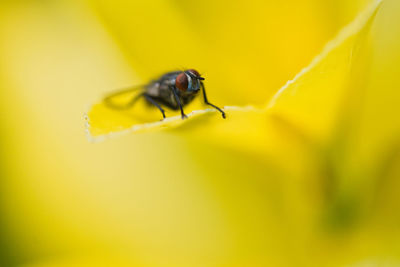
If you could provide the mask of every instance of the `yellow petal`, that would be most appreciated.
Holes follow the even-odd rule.
[[[109,29],[119,41],[126,52],[134,69],[138,71],[144,82],[164,72],[184,67],[189,68],[196,68],[206,76],[209,93],[216,102],[222,105],[243,105],[256,104],[261,105],[281,86],[292,77],[316,55],[327,41],[344,25],[353,19],[366,0],[348,1],[339,1],[289,0],[284,3],[258,0],[248,1],[217,1],[207,0],[200,3],[190,1],[174,0],[165,1],[161,0],[135,1],[118,0],[114,1],[90,0]]]
[[[372,56],[372,67],[366,80],[365,93],[363,99],[363,104],[360,108],[360,114],[357,120],[357,128],[351,141],[352,147],[353,158],[357,159],[351,164],[369,166],[373,168],[380,168],[376,164],[384,165],[389,157],[399,150],[400,140],[400,106],[400,93],[398,79],[400,76],[400,27],[397,18],[400,11],[400,1],[385,1],[382,10],[386,12],[379,12],[376,21],[376,25],[373,29],[374,38],[373,43],[374,52]]]
[[[341,114],[342,104],[346,97],[353,91],[357,89],[357,82],[360,78],[359,66],[365,65],[366,57],[363,48],[370,24],[381,1],[377,1],[370,6],[352,23],[340,32],[337,38],[329,43],[322,53],[292,81],[282,88],[268,104],[268,112],[284,119],[306,131],[306,133],[318,137],[332,134],[335,126],[335,122]],[[181,120],[178,112],[172,113],[166,121],[159,122],[160,114],[157,109],[147,109],[143,103],[127,111],[116,110],[108,106],[101,100],[91,108],[87,115],[87,127],[89,136],[102,138],[106,135],[113,135],[117,132],[133,132],[145,130],[158,130],[170,126],[183,125],[186,121]],[[184,109],[189,110],[201,108],[201,102],[197,101]],[[189,113],[201,116],[213,109],[211,109]],[[208,133],[212,132],[213,125],[207,124]],[[228,120],[235,120],[235,117],[229,117],[229,107],[227,110]],[[232,107],[236,111],[247,108]],[[226,125],[223,121],[214,121]],[[235,130],[240,127],[238,122]],[[229,132],[230,127],[224,129]],[[225,131],[221,129],[215,132]]]
[[[221,114],[214,109],[204,107],[205,105],[201,103],[199,98],[189,105],[184,107],[185,112],[188,118],[183,120],[179,111],[166,110],[166,119],[162,120],[162,114],[157,108],[146,103],[144,99],[139,99],[132,107],[125,110],[116,108],[101,100],[97,103],[91,106],[85,117],[86,121],[86,129],[88,134],[88,138],[93,141],[100,140],[105,138],[123,134],[124,133],[150,131],[160,130],[164,128],[177,126],[184,123],[188,120],[195,116],[199,116],[211,112],[215,114],[220,120],[223,120]],[[127,103],[138,94],[133,93],[122,96],[123,100],[113,101],[119,103]],[[246,110],[246,107],[241,108],[231,107],[226,107],[226,113],[231,109],[241,109]]]
[[[224,120],[216,113],[207,113],[180,123],[173,134],[151,134],[131,136],[91,146],[81,135],[81,108],[89,97],[94,95],[97,85],[104,89],[115,81],[133,79],[122,63],[114,63],[103,71],[108,75],[99,75],[103,61],[108,63],[114,58],[111,47],[104,47],[99,28],[87,31],[87,14],[74,6],[80,16],[63,6],[49,13],[42,14],[36,9],[19,4],[19,8],[0,18],[7,32],[1,46],[2,53],[12,65],[2,69],[8,98],[1,98],[1,109],[12,111],[13,116],[7,116],[2,134],[6,148],[4,152],[6,175],[2,184],[2,196],[7,202],[5,220],[9,225],[6,230],[16,244],[11,254],[18,254],[19,261],[47,261],[51,266],[65,261],[65,265],[79,265],[72,258],[88,257],[80,265],[96,264],[115,252],[118,259],[125,258],[129,266],[165,266],[170,261],[172,266],[295,266],[325,266],[328,260],[332,266],[339,266],[360,255],[371,244],[381,245],[365,231],[358,235],[328,236],[318,232],[319,214],[324,208],[321,186],[308,180],[317,179],[307,171],[300,177],[297,169],[304,170],[303,163],[314,160],[305,152],[301,158],[301,147],[310,138],[280,117],[249,110],[228,112],[228,119]],[[269,158],[243,152],[247,147]],[[69,82],[62,89],[57,90],[60,81]],[[215,146],[205,146],[204,141],[214,140]],[[57,77],[52,83],[44,73]],[[65,33],[65,25],[71,26],[71,17],[74,25]],[[82,80],[89,80],[90,87],[83,85]],[[184,137],[193,136],[198,144]],[[23,42],[28,35],[30,40],[29,45]],[[54,59],[58,59],[61,63],[53,65]],[[231,148],[221,150],[221,144]],[[83,65],[82,70],[75,68]]]
[[[267,105],[268,112],[277,115],[286,119],[303,130],[309,135],[319,139],[325,140],[335,134],[334,130],[343,116],[351,116],[350,112],[354,109],[354,105],[358,105],[357,99],[362,95],[360,83],[365,76],[364,66],[368,65],[369,59],[366,43],[370,27],[381,1],[374,1],[356,20],[342,30],[337,37],[327,45],[322,53],[307,67],[278,91]]]

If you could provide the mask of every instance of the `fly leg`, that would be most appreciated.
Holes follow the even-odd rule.
[[[203,82],[201,82],[201,85],[203,93],[204,100],[206,104],[211,106],[218,110],[220,112],[221,112],[223,118],[224,118],[225,120],[226,116],[225,112],[218,107],[214,105],[209,102],[208,101],[206,94],[205,87]]]
[[[181,103],[180,99],[178,95],[175,87],[173,86],[168,87],[171,89],[174,95],[178,105],[181,111],[181,113],[182,119],[188,118],[187,117],[184,113],[182,104]]]
[[[163,120],[164,119],[166,118],[164,109],[149,95],[145,93],[143,95],[146,99],[148,101],[159,109],[163,116]]]

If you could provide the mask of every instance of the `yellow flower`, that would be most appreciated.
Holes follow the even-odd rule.
[[[400,58],[397,16],[400,6],[395,0],[387,0],[376,17],[379,1],[366,5],[366,1],[287,1],[282,4],[275,1],[205,1],[198,3],[187,1],[84,1],[7,3],[0,8],[0,80],[1,88],[0,109],[3,114],[1,140],[2,174],[1,265],[56,266],[320,266],[394,264],[399,263],[399,144],[400,120],[398,115],[400,94],[395,86]],[[111,89],[144,82],[163,72],[183,66],[196,68],[205,74],[210,99],[221,105],[239,107],[227,109],[228,118],[223,121],[217,113],[207,112],[183,121],[178,118],[151,125],[150,131],[145,134],[132,134],[91,145],[84,138],[81,113],[89,99]],[[137,122],[125,113],[105,109],[99,104],[88,113],[92,134],[97,135],[128,128]],[[309,65],[312,59],[342,26],[351,22]],[[371,57],[368,37],[371,26],[374,34],[372,45],[375,52]],[[154,116],[139,106],[130,112],[146,113],[146,121]],[[200,108],[200,101],[188,107],[188,111]]]

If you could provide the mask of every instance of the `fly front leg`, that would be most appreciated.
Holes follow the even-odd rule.
[[[218,107],[210,103],[207,98],[204,84],[205,83],[201,82],[201,85],[203,93],[204,100],[206,104],[211,106],[218,110],[222,115],[222,116],[225,120],[226,116],[226,115],[224,111]]]
[[[181,111],[181,115],[182,119],[188,118],[184,113],[182,104],[181,103],[180,99],[178,95],[177,90],[174,86],[170,86],[170,91],[171,89],[173,93],[179,107]]]

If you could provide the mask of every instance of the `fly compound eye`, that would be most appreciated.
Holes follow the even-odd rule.
[[[184,92],[187,91],[188,87],[188,78],[186,74],[182,72],[177,76],[175,81],[175,85],[179,90]]]

